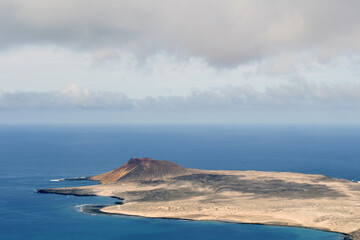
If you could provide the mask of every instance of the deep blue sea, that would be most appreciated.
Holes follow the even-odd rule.
[[[94,175],[111,170],[121,165],[133,157],[149,157],[160,160],[170,160],[188,168],[241,170],[282,171],[314,173],[360,181],[360,127],[352,126],[255,126],[185,125],[181,126],[171,125],[123,125],[115,126],[83,125],[59,126],[55,125],[9,126],[1,125],[0,130],[0,239],[151,239],[157,240],[174,239],[199,239],[294,240],[298,239],[315,240],[329,240],[342,239],[342,235],[333,233],[298,228],[209,222],[201,222],[87,214],[79,211],[84,204],[112,204],[114,199],[103,197],[81,197],[33,193],[34,188],[58,187],[93,184],[86,181],[68,181],[52,182],[51,179],[66,178]]]

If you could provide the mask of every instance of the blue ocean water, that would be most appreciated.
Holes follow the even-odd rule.
[[[42,126],[38,125],[26,126],[8,126],[2,125],[0,131],[0,239],[182,239],[248,239],[253,240],[318,239],[342,239],[342,235],[338,234],[307,229],[269,226],[171,220],[102,215],[89,215],[78,210],[85,204],[112,204],[114,199],[102,197],[81,197],[33,193],[34,188],[58,187],[93,184],[86,181],[71,181],[51,182],[50,179],[67,178],[93,175],[108,171],[123,164],[132,157],[150,157],[161,160],[171,160],[185,167],[209,169],[280,171],[314,173],[360,181],[360,147],[360,127],[350,126],[223,126],[218,125],[206,126],[195,125],[169,126],[146,125],[92,126]]]

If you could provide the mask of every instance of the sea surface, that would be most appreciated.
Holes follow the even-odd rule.
[[[112,204],[116,199],[104,197],[81,197],[34,193],[34,189],[39,188],[73,186],[95,184],[88,181],[51,181],[49,180],[94,175],[111,170],[123,164],[132,157],[149,157],[160,160],[170,160],[189,168],[239,170],[283,171],[322,174],[333,177],[360,181],[360,127],[354,126],[263,126],[241,125],[230,126],[222,125],[122,125],[112,126],[90,125],[44,125],[15,126],[0,125],[0,239],[150,239],[158,240],[173,239],[190,239],[194,240],[207,239],[286,240],[304,239],[309,240],[328,240],[343,239],[341,234],[298,228],[212,222],[202,222],[88,214],[81,211],[86,204]]]

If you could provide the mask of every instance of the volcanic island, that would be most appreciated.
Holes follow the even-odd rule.
[[[132,158],[122,166],[106,173],[86,178],[101,183],[97,185],[74,187],[38,189],[38,193],[50,193],[81,196],[108,196],[121,199],[121,204],[106,206],[100,206],[97,211],[106,214],[116,214],[156,218],[163,218],[259,224],[302,227],[342,233],[345,234],[345,239],[360,240],[360,184],[349,180],[333,178],[321,175],[280,172],[246,171],[206,170],[185,168],[172,162],[156,160],[149,158]]]

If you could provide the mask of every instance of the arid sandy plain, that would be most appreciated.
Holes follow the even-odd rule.
[[[139,168],[129,165],[124,168],[125,165],[108,173],[107,179],[117,173],[121,172],[122,179],[111,182],[94,177],[91,179],[101,181],[103,184],[82,187],[42,189],[38,192],[45,193],[109,196],[123,199],[123,204],[102,207],[100,211],[107,213],[156,218],[170,218],[196,220],[223,221],[229,222],[292,226],[312,228],[343,233],[350,235],[356,240],[360,240],[360,184],[343,179],[337,179],[319,175],[315,175],[281,172],[239,171],[215,171],[188,169],[178,174],[167,174],[150,178],[148,174],[143,174],[144,168]],[[131,172],[135,173],[131,178],[124,178]],[[133,176],[146,176],[137,179]]]

